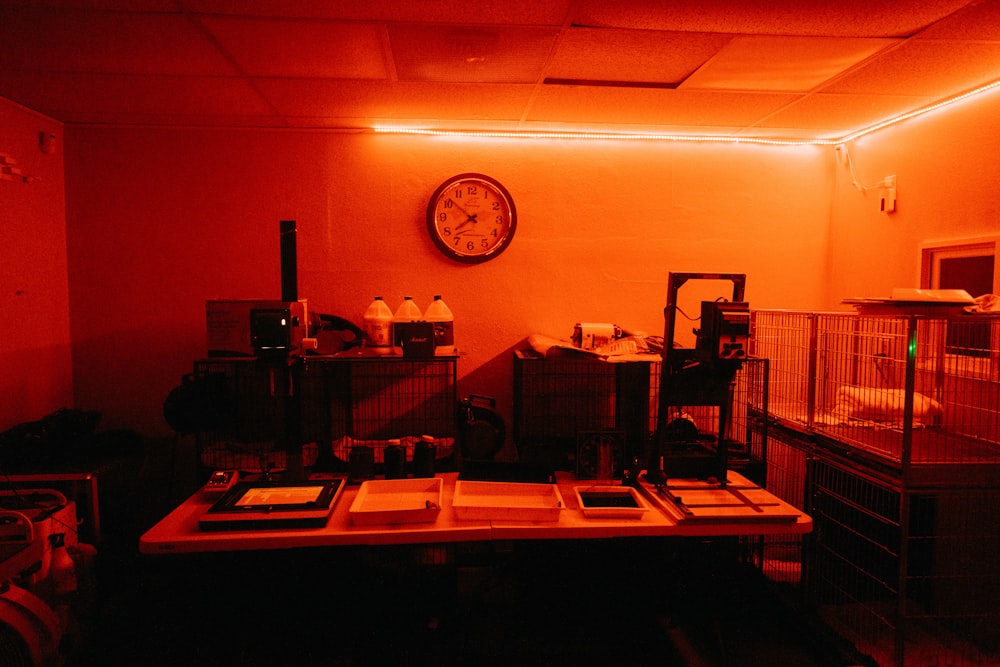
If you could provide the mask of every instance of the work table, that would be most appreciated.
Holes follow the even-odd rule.
[[[585,515],[577,500],[575,487],[602,484],[589,480],[578,480],[570,473],[556,473],[556,482],[564,503],[555,521],[536,521],[458,518],[453,503],[458,473],[437,474],[442,480],[442,509],[433,523],[407,523],[376,525],[354,525],[349,512],[360,486],[345,485],[324,527],[309,528],[275,528],[244,530],[202,531],[198,521],[217,499],[198,491],[141,536],[139,546],[142,554],[167,554],[369,545],[386,545],[486,541],[492,540],[575,539],[669,536],[688,537],[784,534],[805,534],[812,529],[812,519],[731,470],[726,487],[690,480],[671,480],[671,485],[684,490],[674,494],[697,511],[691,517],[673,508],[652,489],[645,487],[642,494],[649,509],[636,518],[596,517]]]

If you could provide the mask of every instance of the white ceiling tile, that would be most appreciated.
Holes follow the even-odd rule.
[[[709,62],[690,77],[683,85],[684,89],[747,90],[807,92],[881,50],[896,44],[898,40],[859,38],[744,36],[734,38]]]
[[[708,2],[687,2],[679,0],[579,0],[574,7],[572,19],[575,24],[612,27],[760,35],[870,37],[901,37],[908,36],[966,5],[968,0],[897,0],[893,2],[875,2],[868,0],[715,0]]]
[[[539,91],[526,116],[527,121],[553,121],[615,123],[671,126],[675,125],[704,126],[740,126],[748,124],[794,100],[794,96],[775,93],[728,93],[701,91],[687,92],[676,90],[622,89],[584,86],[548,86]]]
[[[792,104],[758,121],[755,126],[761,128],[799,128],[811,130],[820,129],[835,130],[842,136],[876,124],[884,119],[897,116],[909,110],[929,104],[933,98],[909,96],[876,96],[818,93],[803,97]]]
[[[247,82],[237,78],[227,77],[154,76],[52,73],[41,76],[30,72],[21,72],[4,79],[5,85],[18,92],[19,96],[30,98],[31,107],[58,118],[65,113],[81,112],[94,113],[103,112],[157,114],[163,116],[174,114],[268,114],[274,112]]]
[[[384,27],[373,23],[344,23],[327,21],[273,20],[268,19],[219,17],[202,17],[198,19],[218,42],[222,50],[232,58],[241,72],[253,76],[315,77],[365,79],[387,79],[386,58],[382,51]]]
[[[449,118],[489,120],[517,120],[532,93],[533,87],[529,85],[495,85],[456,83],[402,82],[373,82],[294,79],[259,79],[255,87],[286,117],[396,119],[415,118],[424,119]]]
[[[211,42],[188,18],[178,14],[159,14],[76,11],[33,7],[29,9],[0,15],[0,40],[4,69],[44,71],[210,75],[235,75],[236,71]]]
[[[399,79],[410,81],[435,81],[481,83],[534,83],[539,81],[558,32],[555,28],[525,28],[466,26],[445,26],[402,24],[389,26],[389,37]]]
[[[556,50],[546,70],[546,77],[566,79],[612,81],[679,83],[701,66],[731,40],[732,36],[715,33],[694,33],[593,28],[569,28],[560,39]]]
[[[1000,2],[990,1],[971,2],[959,9],[955,13],[940,20],[915,37],[917,39],[991,40],[995,41],[1000,40]]]
[[[1000,42],[939,42],[935,40],[910,40],[904,45],[871,62],[831,84],[824,92],[882,95],[911,95],[944,98],[963,92],[1000,78]]]
[[[179,9],[178,4],[175,0],[5,0],[6,4],[22,7],[30,7],[37,8],[42,7],[105,11],[178,13]]]
[[[307,18],[314,19],[335,19],[349,21],[414,22],[495,25],[561,25],[571,0],[478,0],[474,3],[467,0],[406,1],[402,0],[255,0],[182,0],[185,7],[192,12],[246,16]]]

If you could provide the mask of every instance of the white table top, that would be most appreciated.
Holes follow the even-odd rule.
[[[140,552],[146,554],[194,553],[362,545],[388,545],[522,539],[587,539],[664,536],[723,536],[809,533],[812,528],[812,519],[731,470],[726,489],[693,480],[671,480],[670,488],[694,511],[691,515],[679,512],[649,487],[641,490],[648,509],[636,518],[597,517],[585,515],[576,498],[575,487],[605,484],[576,478],[570,473],[557,473],[557,484],[564,503],[555,521],[536,521],[459,518],[453,505],[457,473],[438,474],[443,481],[441,510],[434,523],[405,523],[381,525],[354,525],[349,510],[359,490],[359,486],[345,486],[325,526],[309,528],[275,528],[246,530],[202,531],[198,521],[216,500],[198,491],[140,537]]]

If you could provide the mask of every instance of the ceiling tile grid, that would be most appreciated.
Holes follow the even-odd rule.
[[[0,0],[0,96],[66,123],[158,124],[366,129],[386,123],[434,127],[650,131],[830,139],[846,135],[1000,79],[1000,2],[993,0],[816,0],[805,5],[799,0],[569,0],[483,0],[475,5],[459,0],[401,3],[396,0],[257,0]]]

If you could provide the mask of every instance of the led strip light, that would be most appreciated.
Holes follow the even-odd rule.
[[[910,119],[932,112],[986,92],[1000,86],[1000,79],[991,83],[923,108],[896,116],[863,129],[836,139],[785,139],[746,137],[727,135],[691,135],[648,132],[621,133],[609,132],[505,130],[455,130],[412,128],[400,126],[373,126],[373,131],[378,134],[396,134],[441,137],[521,139],[573,139],[596,140],[638,140],[701,143],[717,143],[780,146],[836,146],[851,142],[880,130]]]

